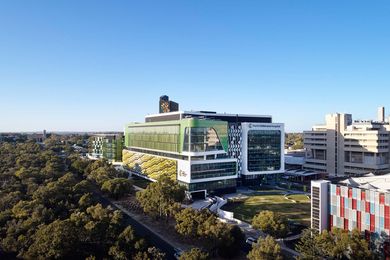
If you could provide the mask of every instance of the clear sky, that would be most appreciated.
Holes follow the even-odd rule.
[[[297,0],[283,1],[210,1],[206,0],[154,1],[86,1],[26,1],[0,1],[0,131],[63,130],[122,130],[125,123],[142,120],[145,114],[158,113],[158,96],[166,94],[179,103],[182,110],[211,110],[222,112],[272,115],[275,122],[285,122],[287,131],[300,131],[322,122],[326,113],[337,112],[350,112],[355,119],[375,118],[377,105],[390,106],[390,1],[328,1]]]

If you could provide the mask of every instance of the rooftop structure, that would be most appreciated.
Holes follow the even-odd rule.
[[[377,191],[382,192],[390,192],[390,172],[389,174],[381,175],[375,175],[371,173],[361,177],[352,177],[339,182],[340,185],[344,185],[349,187],[358,188],[368,189]]]

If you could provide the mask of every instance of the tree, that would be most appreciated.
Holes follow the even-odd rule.
[[[81,209],[85,209],[91,206],[95,203],[95,199],[93,197],[91,193],[85,193],[85,194],[81,196],[78,202],[78,204]]]
[[[150,183],[145,190],[137,192],[136,195],[137,200],[140,204],[144,212],[154,217],[164,217],[167,219],[175,214],[180,208],[179,203],[183,202],[185,195],[185,187],[180,185],[175,181],[170,178],[166,175],[162,175],[157,182]]]
[[[289,229],[287,219],[279,214],[275,213],[271,211],[265,210],[266,211],[262,211],[254,217],[252,221],[252,225],[253,227],[262,231],[274,237],[281,238],[279,237],[284,237],[289,231]]]
[[[182,253],[179,258],[181,260],[205,260],[209,259],[209,255],[205,252],[204,252],[198,248],[191,248],[191,250],[186,251]]]
[[[182,210],[175,215],[176,224],[175,228],[178,233],[188,238],[197,238],[205,242],[205,247],[206,247],[213,251],[217,251],[220,256],[225,257],[230,257],[234,256],[239,252],[244,239],[244,235],[239,227],[220,222],[217,217],[207,209],[199,211],[191,208],[187,208]]]
[[[134,232],[131,226],[128,226],[122,231],[114,245],[109,249],[109,255],[113,257],[115,259],[131,259],[132,254],[135,253],[135,243],[137,239],[136,238],[134,234]]]
[[[122,251],[127,259],[131,259],[139,253],[149,259],[153,258],[154,253],[158,259],[158,252],[152,251],[147,253],[147,246],[145,240],[134,237],[130,228],[126,228],[120,212],[100,205],[96,205],[91,181],[87,180],[80,181],[80,177],[87,177],[83,173],[89,174],[101,168],[102,177],[110,179],[122,177],[123,173],[118,172],[104,161],[93,163],[84,159],[72,165],[79,157],[64,141],[68,137],[62,136],[60,138],[51,138],[44,147],[31,141],[9,144],[0,143],[0,258],[53,259],[57,258],[68,259],[82,259],[90,256],[97,259],[120,258]],[[65,169],[69,169],[71,173],[66,173]]]
[[[301,133],[286,133],[285,136],[285,148],[291,148],[294,150],[299,149],[303,149],[303,134]]]
[[[200,212],[190,207],[184,209],[179,211],[175,216],[176,223],[175,228],[177,232],[181,235],[185,237],[196,237],[199,224],[197,220],[199,218]]]
[[[350,259],[357,259],[355,260],[362,259],[368,259],[372,258],[372,255],[370,249],[369,251],[369,246],[368,242],[364,239],[359,231],[360,230],[355,229],[351,232],[350,236],[349,247],[349,255]]]
[[[77,231],[71,221],[67,220],[63,221],[57,220],[48,225],[44,225],[39,228],[34,236],[34,243],[31,245],[26,254],[28,258],[65,258],[70,256],[77,245]]]
[[[225,241],[222,240],[220,244],[218,246],[218,250],[220,255],[225,257],[232,256],[236,256],[240,250],[242,246],[245,241],[245,236],[240,227],[236,225],[231,225],[224,223],[228,231],[228,239],[225,238]]]
[[[112,179],[105,181],[101,187],[101,190],[108,193],[110,197],[117,199],[118,199],[133,192],[133,183],[131,180],[123,178],[114,178],[116,179]]]
[[[302,236],[296,246],[296,250],[300,253],[299,260],[318,260],[323,259],[324,255],[324,254],[321,249],[322,245],[318,245],[317,240],[318,235],[316,231],[310,229],[306,229],[302,232]]]
[[[281,252],[281,248],[271,236],[267,236],[264,240],[264,238],[260,238],[257,243],[253,244],[253,245],[252,249],[246,257],[250,260],[279,260],[283,259]]]
[[[305,230],[296,248],[300,255],[299,259],[305,260],[329,258],[334,259],[372,259],[372,253],[370,252],[368,243],[362,236],[360,232],[356,229],[351,232],[337,228],[333,228],[331,233],[325,230],[319,234],[315,231],[311,230]]]

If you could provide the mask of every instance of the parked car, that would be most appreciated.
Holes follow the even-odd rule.
[[[246,239],[246,243],[250,245],[252,245],[258,241],[256,239],[252,237],[249,237]]]

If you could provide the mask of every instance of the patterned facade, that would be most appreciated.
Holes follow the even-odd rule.
[[[228,153],[231,158],[237,158],[238,175],[239,177],[241,176],[242,164],[242,155],[241,151],[242,139],[242,129],[241,124],[237,123],[230,123],[229,126],[229,135],[228,133],[229,139],[229,146]]]
[[[330,228],[336,227],[351,231],[355,228],[361,231],[366,231],[372,233],[390,235],[390,193],[373,190],[357,188],[353,188],[336,184],[330,184],[330,218],[329,220]]]

